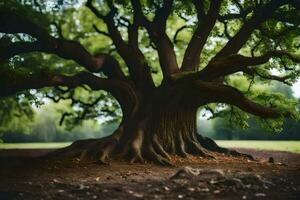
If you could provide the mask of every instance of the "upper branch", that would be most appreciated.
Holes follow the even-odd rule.
[[[117,51],[125,62],[128,67],[130,76],[137,86],[141,88],[153,88],[154,85],[149,67],[145,61],[146,60],[143,54],[138,47],[138,29],[140,22],[138,17],[134,15],[134,23],[128,25],[128,33],[129,39],[128,44],[124,41],[119,30],[115,22],[114,18],[118,12],[116,7],[113,5],[112,1],[107,1],[111,10],[109,12],[107,15],[102,15],[92,4],[92,0],[88,0],[86,5],[97,17],[101,19],[106,23],[110,37],[116,47]]]
[[[247,67],[251,67],[260,65],[265,63],[269,61],[270,58],[275,57],[281,57],[285,56],[291,60],[296,63],[300,63],[300,58],[286,51],[282,50],[275,50],[267,53],[261,56],[255,57],[248,57],[240,55],[234,55],[224,58],[215,59],[210,62],[207,66],[207,67],[200,71],[196,73],[188,75],[188,76],[193,77],[196,79],[208,80],[212,80],[241,71],[242,71],[246,72],[249,68]]]
[[[166,25],[168,17],[171,13],[173,4],[173,0],[168,0],[164,1],[163,6],[156,9],[156,14],[152,22],[147,19],[143,14],[141,5],[139,0],[131,0],[132,5],[134,9],[134,14],[140,18],[142,25],[146,28],[151,40],[155,45],[158,52],[160,65],[165,78],[169,78],[171,74],[179,72],[179,68],[177,63],[176,56],[173,45],[170,39],[166,33]]]
[[[247,21],[244,24],[235,36],[230,39],[229,41],[216,56],[215,58],[217,58],[224,57],[228,55],[235,54],[239,51],[246,42],[252,33],[259,25],[265,21],[269,18],[270,18],[274,11],[284,4],[291,3],[291,0],[272,0],[261,7],[257,7],[254,11],[253,16]]]
[[[165,29],[167,20],[170,14],[171,14],[172,8],[174,1],[175,0],[165,0],[162,7],[157,9],[156,12],[153,22],[159,26],[163,29]]]
[[[198,16],[198,23],[197,28],[194,33],[191,39],[185,52],[181,70],[184,71],[197,71],[200,61],[200,55],[203,48],[206,42],[208,37],[216,22],[221,4],[221,0],[219,0],[211,1],[210,6],[210,8],[207,14],[205,14],[201,5],[202,5],[201,1],[193,0],[195,1],[193,1],[197,10]]]
[[[109,77],[120,79],[125,79],[125,76],[121,70],[119,65],[117,61],[111,56],[106,54],[100,54],[94,57],[79,43],[63,39],[58,39],[51,36],[47,33],[47,31],[23,18],[15,13],[9,10],[5,10],[0,12],[0,32],[5,33],[25,33],[35,37],[38,40],[34,42],[20,42],[12,43],[7,46],[5,50],[0,50],[0,59],[7,59],[15,55],[22,53],[26,53],[35,51],[39,51],[48,53],[52,53],[66,59],[71,59],[75,61],[79,64],[84,67],[88,70],[92,72],[98,72],[104,70]]]

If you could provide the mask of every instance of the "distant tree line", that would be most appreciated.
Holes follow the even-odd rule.
[[[290,120],[286,120],[283,126],[282,131],[278,132],[274,132],[270,131],[268,132],[261,127],[252,119],[248,120],[249,128],[244,130],[234,127],[230,127],[225,124],[224,120],[220,119],[217,119],[212,122],[210,122],[206,128],[202,130],[203,134],[211,137],[218,140],[300,140],[300,123],[296,121]]]

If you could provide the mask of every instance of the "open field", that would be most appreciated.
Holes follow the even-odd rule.
[[[61,148],[67,146],[71,144],[71,142],[50,142],[46,143],[0,143],[0,149],[52,149]]]
[[[260,150],[267,150],[282,151],[286,151],[291,152],[300,153],[300,141],[268,141],[248,140],[233,140],[229,141],[223,140],[219,140],[215,141],[221,146],[229,148],[248,148]]]
[[[221,146],[229,148],[250,148],[260,150],[269,150],[284,151],[300,153],[300,141],[267,141],[245,140],[229,140],[231,141],[225,140],[217,140],[216,142]],[[61,148],[67,146],[72,143],[68,142],[58,142],[54,143],[0,143],[0,149],[44,149]]]

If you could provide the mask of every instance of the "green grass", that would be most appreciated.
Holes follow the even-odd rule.
[[[286,151],[300,153],[300,141],[267,141],[247,140],[240,141],[236,140],[228,141],[224,140],[219,140],[215,141],[221,146],[225,147],[234,148],[251,148],[261,150],[267,150]]]
[[[61,148],[67,146],[71,144],[71,142],[51,142],[47,143],[48,142],[44,143],[0,143],[0,149],[44,149]]]
[[[217,140],[216,142],[221,146],[225,147],[238,148],[252,148],[260,150],[271,150],[286,151],[300,153],[300,141],[265,141],[245,140],[241,141],[235,140],[228,141],[222,140]],[[72,143],[68,142],[59,142],[57,143],[0,143],[0,149],[40,149],[59,148],[64,147]]]

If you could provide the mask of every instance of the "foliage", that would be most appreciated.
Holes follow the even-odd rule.
[[[56,87],[32,91],[22,92],[12,97],[1,99],[0,108],[0,132],[8,129],[13,130],[16,123],[25,124],[29,126],[34,114],[32,105],[39,107],[41,102],[47,102],[46,98],[56,102],[64,101],[65,108],[56,110],[62,114],[66,113],[66,117],[61,122],[65,122],[64,127],[70,130],[75,125],[80,125],[83,119],[98,121],[100,116],[107,121],[119,122],[122,114],[118,104],[108,93],[101,91],[94,91],[87,87],[80,87],[69,90],[65,88]],[[117,58],[121,65],[123,71],[128,74],[125,64],[116,50],[111,40],[104,34],[99,34],[95,28],[107,33],[107,28],[104,23],[96,18],[92,12],[84,6],[85,1],[81,0],[71,1],[44,1],[10,0],[0,3],[0,7],[11,9],[47,30],[53,36],[76,41],[83,45],[92,55],[102,52],[109,53]],[[270,50],[281,49],[288,49],[291,53],[299,54],[300,36],[299,24],[300,20],[299,10],[291,5],[281,6],[270,19],[263,23],[259,30],[255,31],[241,50],[241,54],[247,56],[260,56]],[[291,110],[293,119],[299,119],[298,101],[289,94],[284,94],[287,90],[274,92],[274,82],[258,77],[252,77],[243,73],[237,73],[225,78],[226,83],[239,89],[252,100],[266,106],[277,107],[280,111]],[[32,53],[15,56],[7,62],[1,62],[1,72],[12,70],[26,76],[34,73],[57,72],[67,75],[72,75],[85,70],[74,61],[62,59],[55,55],[36,52]],[[195,17],[196,12],[191,0],[186,1],[176,1],[173,14],[169,18],[166,31],[168,36],[175,39],[174,47],[178,62],[182,62],[185,49],[198,23]],[[245,20],[249,19],[253,12],[249,12],[241,19],[218,20],[215,25],[202,51],[200,68],[206,66],[214,55],[224,46],[227,41],[239,31]],[[224,117],[227,125],[232,125],[244,128],[249,128],[249,120],[261,122],[262,126],[269,131],[280,132],[284,121],[284,117],[274,120],[263,120],[255,118],[233,106],[221,104],[212,104],[209,109],[214,111],[213,117]],[[288,84],[293,84],[299,76],[300,66],[286,56],[281,58],[275,58],[260,68],[257,73],[265,75],[276,73],[283,75],[289,75]],[[148,34],[144,28],[140,28],[139,47],[145,55],[146,59],[151,65],[151,71],[156,87],[162,82],[162,75],[157,54]],[[113,2],[119,10],[119,15],[115,17],[116,22],[124,40],[128,39],[126,27],[126,21],[133,22],[132,8],[128,0],[118,0]],[[238,12],[238,10],[253,10],[257,3],[266,3],[270,1],[240,1],[224,0],[219,13],[223,16]],[[6,48],[9,42],[28,41],[32,42],[36,39],[24,34],[0,34],[0,48]],[[144,13],[148,19],[153,19],[156,8],[164,3],[160,0],[143,0],[142,4]],[[108,13],[109,7],[106,1],[95,1],[95,6],[103,13]],[[204,11],[208,12],[210,1],[204,1]],[[176,31],[183,26],[187,27],[177,34]],[[281,67],[285,65],[294,70],[287,70]],[[9,78],[1,77],[0,83]],[[103,73],[98,73],[97,76],[104,77]],[[94,101],[94,105],[87,105]],[[26,126],[22,130],[27,130]]]

